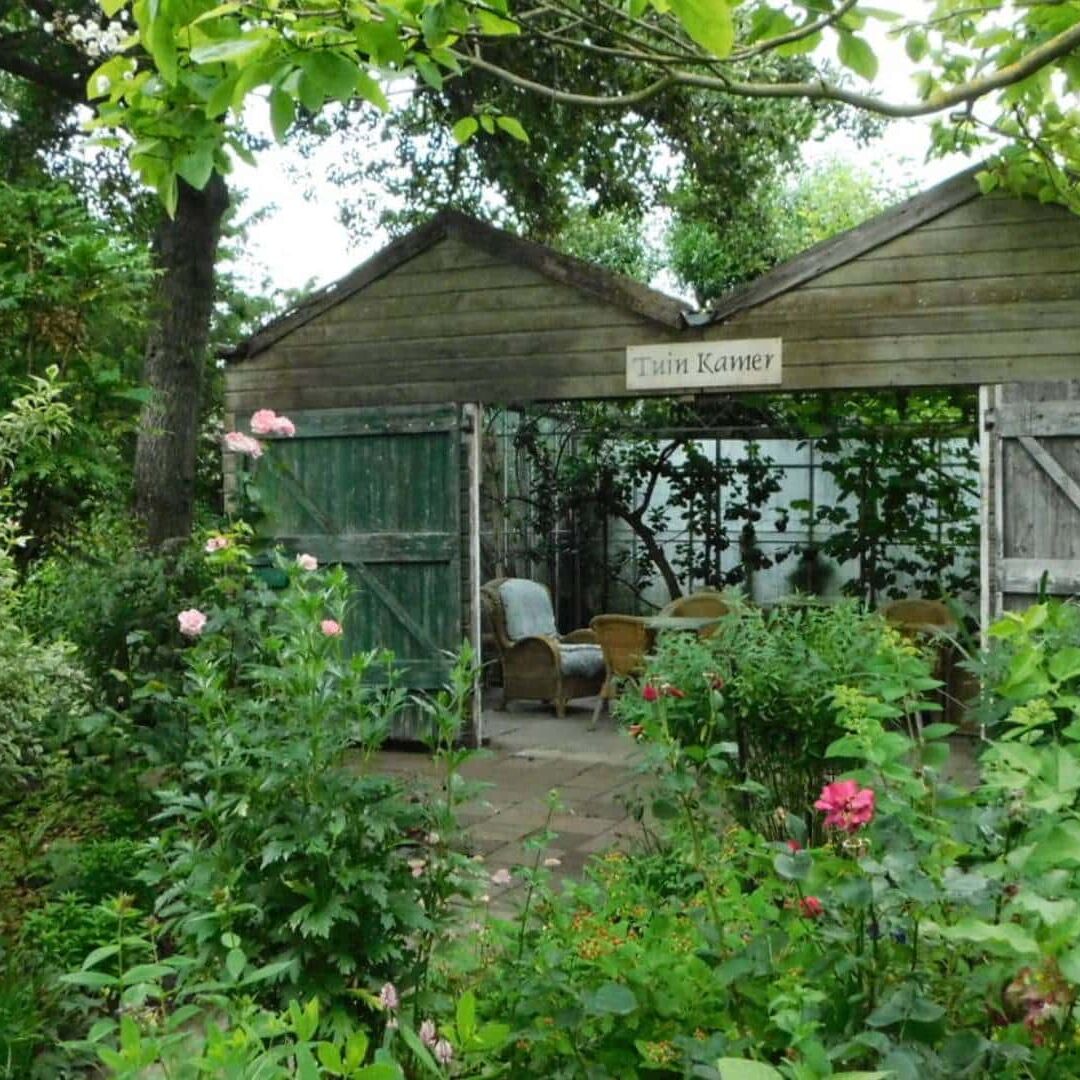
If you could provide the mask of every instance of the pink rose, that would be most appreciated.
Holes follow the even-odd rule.
[[[177,617],[180,633],[185,636],[193,638],[201,635],[207,621],[207,616],[197,609],[192,608],[180,612]]]
[[[806,896],[800,900],[799,905],[801,913],[807,918],[814,919],[821,917],[824,911],[823,905],[819,898],[812,896]]]
[[[256,459],[262,456],[263,450],[261,444],[255,439],[241,432],[234,431],[227,433],[224,437],[224,444],[226,449],[231,452],[246,454]]]
[[[825,786],[818,800],[814,803],[814,807],[826,813],[824,825],[853,833],[873,819],[875,808],[875,795],[872,789],[859,789],[857,782],[853,780],[842,780]]]
[[[642,698],[647,702],[654,702],[658,700],[660,693],[656,686],[651,683],[647,683],[642,690]]]
[[[222,535],[214,535],[207,540],[204,549],[206,553],[210,554],[227,548],[232,545],[230,538]]]
[[[512,876],[509,870],[505,868],[500,868],[493,873],[490,879],[492,884],[500,886],[510,885]]]
[[[788,847],[792,853],[797,853],[802,850],[802,846],[800,842],[793,838],[786,841]]]
[[[269,435],[275,433],[275,426],[278,420],[276,413],[272,410],[266,409],[260,409],[253,414],[250,424],[252,432],[257,435]]]
[[[296,558],[296,563],[299,568],[306,571],[314,571],[318,569],[318,562],[316,558],[309,554],[299,554]]]
[[[320,627],[324,635],[331,637],[341,636],[343,632],[342,626],[336,621],[332,619],[325,619],[320,622]]]
[[[272,430],[272,433],[279,436],[290,437],[295,436],[296,430],[295,426],[291,420],[284,416],[280,416],[275,419]]]

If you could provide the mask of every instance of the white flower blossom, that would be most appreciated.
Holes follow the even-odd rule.
[[[98,94],[103,95],[109,92],[111,85],[110,79],[106,76],[102,75],[95,80],[95,88]]]

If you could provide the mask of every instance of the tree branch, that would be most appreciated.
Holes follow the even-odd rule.
[[[835,24],[860,1],[858,0],[845,0],[837,10],[817,20],[770,39],[758,43],[746,49],[734,51],[728,59],[736,61],[747,60],[782,46],[803,40]]]
[[[487,72],[507,83],[562,104],[598,108],[626,108],[646,102],[672,86],[682,85],[745,97],[770,98],[799,98],[845,104],[879,115],[892,118],[912,118],[932,115],[963,104],[971,103],[993,92],[1015,84],[1080,47],[1080,27],[1080,22],[1033,49],[1019,60],[994,72],[932,95],[922,102],[909,103],[891,102],[867,93],[857,92],[827,81],[766,83],[736,80],[722,75],[710,76],[687,71],[671,70],[643,88],[622,94],[602,95],[563,90],[517,74],[476,54],[455,53],[462,62]]]
[[[83,91],[83,78],[75,79],[67,78],[62,71],[46,68],[26,58],[27,50],[11,38],[0,39],[0,70],[38,85],[73,103],[80,104],[86,103]]]

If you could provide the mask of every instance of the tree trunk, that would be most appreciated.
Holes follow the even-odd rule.
[[[654,534],[644,523],[639,514],[615,508],[615,512],[628,524],[643,544],[650,559],[663,579],[671,600],[677,599],[683,595],[677,576],[661,545]]]
[[[163,219],[155,235],[154,254],[159,276],[156,285],[154,316],[144,362],[144,381],[153,396],[144,408],[138,432],[135,461],[135,509],[144,524],[152,546],[190,534],[193,516],[197,438],[202,386],[215,292],[214,266],[223,218],[228,205],[228,190],[224,179],[215,172],[203,191],[197,190],[181,181],[175,218]]]

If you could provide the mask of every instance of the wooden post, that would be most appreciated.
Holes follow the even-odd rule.
[[[995,587],[993,579],[995,564],[992,556],[995,533],[995,521],[994,504],[995,493],[992,445],[992,386],[980,385],[978,394],[979,453],[980,473],[980,638],[983,649],[987,647],[987,631],[994,617],[993,602]]]
[[[467,463],[468,481],[468,520],[469,540],[466,560],[469,588],[470,639],[479,662],[483,664],[480,590],[481,562],[480,530],[481,526],[480,487],[483,415],[481,403],[473,403],[463,406],[469,422]],[[478,668],[472,700],[472,726],[474,746],[479,748],[483,741],[482,718],[482,681]]]

